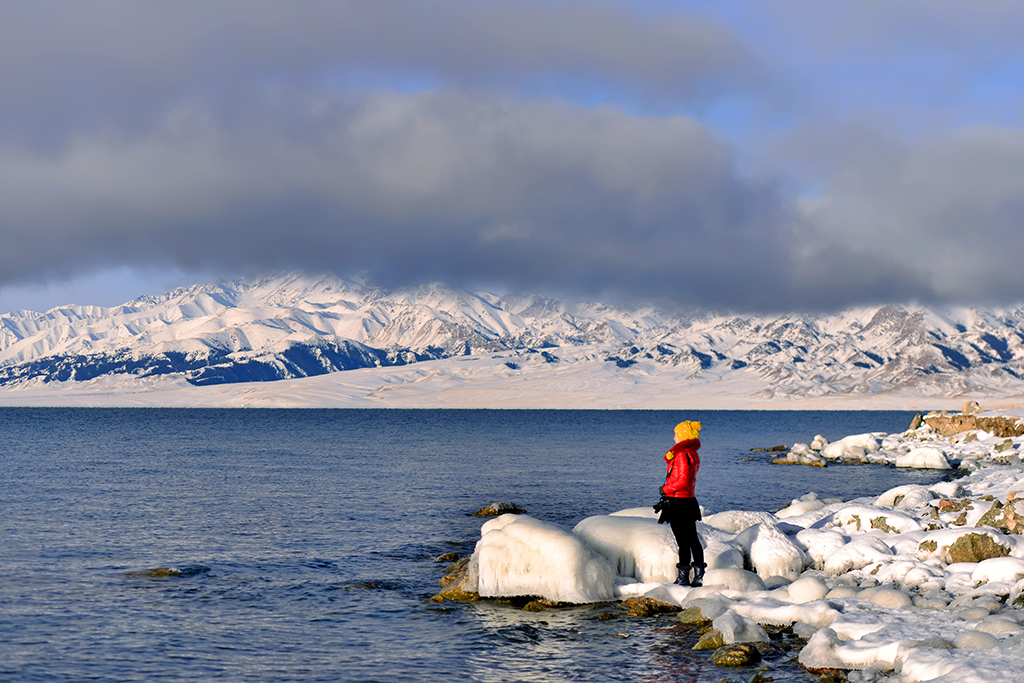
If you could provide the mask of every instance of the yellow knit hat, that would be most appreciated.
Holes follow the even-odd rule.
[[[676,426],[674,432],[676,442],[693,439],[698,439],[700,430],[702,426],[700,422],[696,421],[683,421]]]

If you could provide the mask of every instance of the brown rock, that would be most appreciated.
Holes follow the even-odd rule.
[[[716,629],[712,629],[703,635],[694,646],[693,650],[717,650],[725,645],[722,633]]]
[[[747,643],[739,643],[718,648],[712,655],[712,662],[719,666],[750,666],[758,663],[761,659],[761,655],[757,648],[751,644]]]
[[[998,557],[1005,557],[1009,555],[1009,548],[997,543],[987,534],[977,534],[971,533],[959,537],[949,548],[950,563],[971,562],[980,562],[986,559]]]
[[[469,590],[466,584],[468,570],[469,558],[464,558],[449,566],[449,573],[440,579],[443,590],[430,600],[441,602],[448,600],[464,602],[478,601],[481,596],[474,590]]]
[[[994,450],[998,453],[1003,453],[1010,450],[1014,449],[1014,444],[1011,438],[1007,438],[1002,442],[994,446]]]
[[[628,610],[628,615],[635,617],[646,617],[655,616],[665,613],[673,613],[680,612],[681,608],[676,605],[660,602],[648,597],[633,597],[626,600],[622,603]]]
[[[704,615],[698,607],[690,607],[680,611],[677,615],[676,619],[679,623],[694,626],[700,626],[710,622]]]
[[[1019,418],[1006,416],[983,417],[961,414],[949,415],[932,413],[924,417],[924,422],[933,428],[938,434],[949,437],[962,432],[981,429],[1003,438],[1024,435],[1024,425]]]
[[[1005,531],[1008,529],[1004,519],[1003,506],[1000,501],[994,500],[990,508],[981,518],[976,526],[990,526]]]
[[[480,509],[469,516],[499,516],[505,514],[526,514],[525,509],[513,503],[507,502],[497,502]]]
[[[1004,509],[1004,522],[1009,533],[1016,534],[1020,534],[1024,533],[1024,500],[1017,499],[1018,492],[1014,491],[1008,494],[1007,499],[1007,503]]]
[[[923,417],[921,413],[917,413],[914,417],[909,427],[909,430],[915,430],[919,428],[923,423]]]

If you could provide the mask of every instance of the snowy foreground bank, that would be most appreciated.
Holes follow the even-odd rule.
[[[818,458],[969,471],[966,476],[931,486],[901,486],[875,498],[821,499],[812,492],[776,513],[748,511],[707,511],[699,528],[709,566],[703,588],[674,586],[677,546],[667,525],[658,525],[652,508],[639,508],[586,518],[571,531],[526,515],[506,514],[486,522],[459,590],[487,597],[535,595],[559,602],[589,603],[643,596],[685,608],[697,607],[727,643],[768,641],[764,626],[793,626],[794,633],[808,640],[798,659],[807,669],[846,669],[851,681],[918,682],[1024,681],[1024,488],[1023,437],[1004,439],[979,430],[942,438],[926,425],[899,435],[861,434],[827,445],[822,440],[794,450],[789,462],[811,464]]]

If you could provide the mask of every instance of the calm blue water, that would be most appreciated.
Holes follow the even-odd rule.
[[[471,553],[482,520],[466,514],[494,501],[513,500],[539,518],[570,527],[586,516],[654,503],[663,475],[662,455],[680,418],[704,422],[698,497],[706,509],[778,509],[809,490],[824,495],[876,494],[899,484],[935,482],[942,474],[870,466],[780,467],[747,449],[869,431],[903,431],[912,413],[882,412],[229,410],[0,409],[0,679],[54,681],[172,679],[395,681],[399,680],[550,681],[577,680],[749,680],[752,673],[715,670],[667,620],[595,620],[603,607],[586,607],[529,613],[489,602],[469,605],[431,602],[444,566],[431,560],[447,552]],[[140,571],[174,566],[179,576],[150,576]]]

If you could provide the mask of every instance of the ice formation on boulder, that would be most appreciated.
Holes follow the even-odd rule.
[[[659,524],[656,520],[638,517],[605,515],[589,517],[577,524],[573,531],[578,536],[589,546],[608,560],[620,576],[631,577],[641,582],[673,582],[677,576],[678,547],[668,525]]]
[[[518,596],[539,596],[555,601],[573,603],[588,603],[612,600],[615,571],[611,564],[574,535],[556,526],[525,515],[509,515],[498,517],[484,524],[474,554],[477,569],[478,593],[485,597]]]

